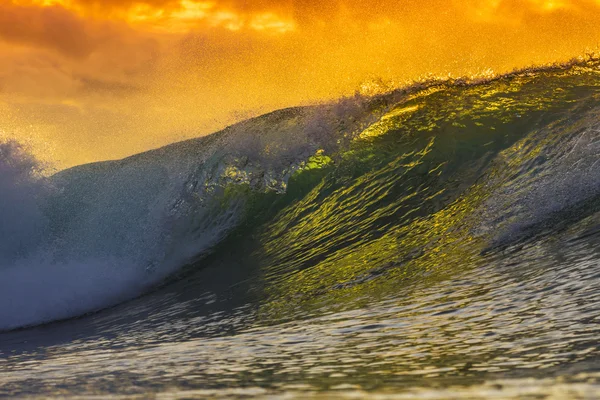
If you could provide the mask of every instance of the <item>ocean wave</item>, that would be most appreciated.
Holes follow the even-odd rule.
[[[357,96],[330,104],[282,110],[241,123],[204,138],[179,143],[121,160],[80,166],[43,178],[34,159],[16,142],[0,143],[0,331],[73,317],[114,305],[150,290],[183,267],[202,268],[204,257],[213,252],[228,251],[221,244],[234,233],[254,240],[248,257],[263,265],[273,312],[286,312],[292,298],[296,303],[353,290],[369,290],[384,277],[395,284],[410,276],[467,262],[492,249],[503,248],[596,213],[596,207],[589,204],[600,192],[598,180],[600,79],[598,64],[588,62],[559,67],[524,71],[474,83],[462,80],[429,82],[369,98]]]

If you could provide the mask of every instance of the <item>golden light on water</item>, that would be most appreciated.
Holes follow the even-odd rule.
[[[515,68],[567,60],[597,47],[600,42],[600,0],[428,0],[419,2],[382,0],[342,0],[335,2],[277,0],[245,1],[147,0],[143,1],[41,0],[0,0],[0,123],[3,130],[36,147],[41,157],[52,160],[59,168],[85,162],[116,158],[211,132],[233,122],[274,109],[332,99],[361,90],[367,94],[409,81],[435,76],[456,76],[509,71]],[[54,148],[52,155],[43,149]]]

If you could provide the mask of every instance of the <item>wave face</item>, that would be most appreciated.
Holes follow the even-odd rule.
[[[592,62],[561,68],[522,72],[475,84],[462,81],[430,82],[371,98],[349,98],[334,104],[283,110],[232,126],[211,136],[176,144],[122,160],[80,166],[44,179],[37,174],[38,165],[16,142],[0,144],[0,238],[0,331],[73,317],[105,308],[143,294],[177,272],[192,273],[227,255],[229,262],[246,265],[261,278],[262,313],[275,321],[293,319],[324,307],[335,309],[373,296],[384,297],[422,276],[439,276],[490,262],[501,252],[585,224],[585,232],[595,229],[600,191],[600,77],[598,67]],[[243,256],[231,250],[243,248]]]

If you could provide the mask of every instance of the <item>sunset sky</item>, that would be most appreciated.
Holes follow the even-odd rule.
[[[312,0],[205,1],[191,0],[0,0],[0,138],[16,138],[32,147],[39,156],[59,168],[92,161],[118,158],[179,140],[203,135],[242,119],[279,108],[331,99],[348,94],[379,79],[399,83],[429,75],[466,75],[490,70],[501,72],[528,65],[568,60],[600,45],[600,0],[334,0],[325,2]]]

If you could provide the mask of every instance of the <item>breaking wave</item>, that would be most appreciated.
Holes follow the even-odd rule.
[[[317,296],[333,297],[346,290],[372,290],[374,281],[407,282],[412,275],[451,268],[484,257],[496,257],[499,251],[585,223],[584,233],[595,230],[600,192],[600,70],[595,60],[561,67],[524,71],[476,83],[462,80],[423,83],[370,98],[357,96],[331,104],[282,110],[246,121],[209,136],[172,145],[122,160],[83,165],[45,178],[38,163],[15,141],[0,145],[0,331],[83,315],[141,295],[181,270],[202,268],[208,254],[231,251],[236,238],[251,245],[248,256],[264,267],[271,312],[290,312],[288,299],[305,303]]]

